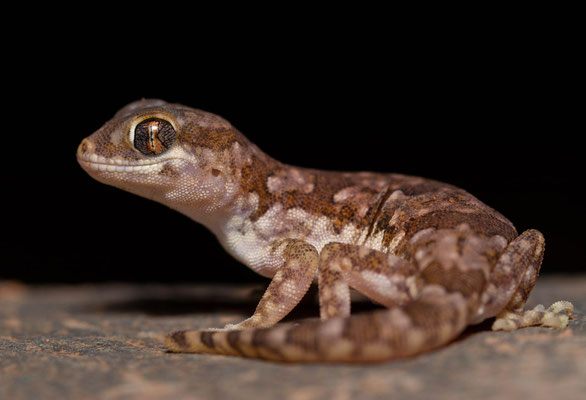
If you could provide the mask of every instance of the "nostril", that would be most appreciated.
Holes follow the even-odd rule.
[[[81,155],[93,152],[94,148],[95,147],[93,143],[86,139],[83,139],[79,146],[77,151],[78,155]]]

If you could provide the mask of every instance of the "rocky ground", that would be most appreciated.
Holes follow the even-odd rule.
[[[409,359],[371,365],[291,365],[219,356],[172,354],[166,352],[162,343],[165,332],[181,329],[219,326],[240,320],[252,313],[263,288],[246,286],[210,285],[185,285],[181,286],[117,284],[47,286],[28,286],[13,282],[0,282],[0,399],[273,399],[296,400],[329,399],[451,399],[457,398],[480,399],[584,399],[586,395],[586,276],[545,276],[540,278],[529,302],[531,306],[542,302],[547,306],[556,300],[565,299],[574,302],[576,313],[568,328],[559,332],[543,328],[529,328],[510,333],[490,331],[490,322],[473,327],[454,343],[440,350]],[[317,316],[317,307],[310,301],[303,304],[292,318]]]

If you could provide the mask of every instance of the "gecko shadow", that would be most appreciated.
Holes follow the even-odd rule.
[[[158,317],[169,316],[195,315],[200,314],[210,315],[235,314],[244,319],[252,315],[266,288],[265,284],[241,285],[233,285],[215,284],[193,286],[153,285],[146,284],[140,287],[122,285],[103,297],[89,304],[81,304],[75,307],[76,311],[83,313],[104,314],[138,314]],[[282,322],[287,322],[319,318],[318,287],[312,286],[297,306],[284,318]],[[452,344],[458,343],[481,332],[491,331],[493,318],[481,323],[467,327],[458,337],[453,340]],[[355,297],[352,303],[352,314],[362,313],[384,308],[377,304],[373,303],[364,297]]]
[[[212,285],[208,287],[197,287],[193,289],[181,287],[150,287],[146,284],[144,287],[124,293],[114,300],[106,298],[92,303],[77,307],[79,311],[98,313],[109,313],[132,314],[137,313],[155,316],[175,316],[190,314],[230,312],[245,313],[249,310],[254,308],[260,299],[262,292],[259,288],[238,288],[216,287]]]
[[[184,290],[171,291],[167,290],[161,291],[147,288],[144,292],[135,292],[123,299],[117,300],[101,300],[89,305],[77,306],[78,311],[93,313],[136,313],[154,316],[178,316],[192,314],[206,314],[219,313],[242,314],[243,318],[252,315],[266,288],[260,286],[253,288],[229,288],[223,287],[201,288],[188,292]],[[283,321],[290,321],[319,317],[319,307],[317,299],[317,288],[312,287],[299,303],[287,316]],[[368,301],[358,301],[352,303],[352,313],[360,313],[382,308],[383,307]]]
[[[452,343],[457,343],[466,340],[470,337],[483,332],[492,332],[492,325],[495,319],[494,317],[485,320],[477,324],[467,326],[461,334],[452,341]]]

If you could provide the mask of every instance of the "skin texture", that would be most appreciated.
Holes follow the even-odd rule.
[[[94,179],[167,205],[209,228],[228,252],[256,272],[272,279],[254,314],[243,322],[220,329],[174,332],[167,337],[166,344],[170,351],[236,355],[282,361],[321,362],[374,362],[413,355],[446,345],[470,325],[498,315],[493,328],[510,330],[532,325],[565,328],[572,310],[570,302],[557,302],[546,311],[541,305],[527,312],[521,309],[535,283],[544,253],[544,237],[534,229],[518,234],[509,220],[462,189],[431,180],[397,174],[332,172],[300,168],[284,164],[266,155],[223,118],[200,110],[156,100],[140,100],[123,108],[97,132],[82,141],[77,151],[78,162]],[[313,282],[318,284],[321,319],[291,324],[276,324],[296,306]],[[350,316],[350,287],[388,309]]]

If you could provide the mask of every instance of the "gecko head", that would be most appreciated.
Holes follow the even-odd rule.
[[[227,194],[230,181],[227,157],[223,157],[220,147],[236,140],[243,143],[246,139],[225,120],[213,114],[176,104],[170,104],[160,100],[148,99],[133,102],[116,113],[114,117],[97,131],[82,141],[77,149],[77,159],[82,168],[96,180],[162,203],[174,208],[189,207],[214,204],[219,205]]]

